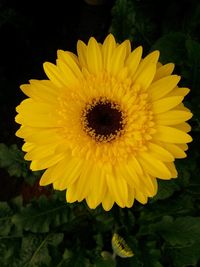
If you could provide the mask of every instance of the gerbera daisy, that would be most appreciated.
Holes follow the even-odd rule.
[[[187,133],[191,129],[186,121],[192,117],[191,113],[182,103],[183,98],[189,92],[189,88],[179,88],[177,85],[180,80],[180,76],[172,75],[174,67],[172,63],[164,65],[158,62],[159,51],[155,51],[142,59],[142,46],[137,48],[131,52],[131,46],[128,40],[120,44],[116,43],[113,35],[109,34],[102,45],[91,37],[87,45],[79,40],[77,44],[77,55],[67,51],[58,50],[58,58],[55,64],[44,62],[44,70],[49,80],[30,80],[30,84],[22,85],[21,89],[29,98],[21,102],[17,109],[16,123],[22,124],[16,135],[24,139],[23,149],[26,153],[25,159],[32,161],[30,167],[33,171],[46,169],[40,180],[40,185],[44,186],[52,183],[55,190],[66,190],[66,199],[68,203],[85,200],[90,208],[96,208],[101,202],[104,210],[110,210],[115,202],[121,207],[131,207],[135,199],[144,204],[148,197],[153,197],[157,191],[157,178],[166,180],[177,177],[177,172],[174,164],[175,158],[186,158],[187,143],[193,139]]]
[[[131,257],[135,255],[134,254],[131,249],[127,244],[123,238],[116,233],[114,233],[112,239],[112,246],[114,254],[115,254],[123,258]]]

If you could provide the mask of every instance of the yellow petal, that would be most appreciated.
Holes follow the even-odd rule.
[[[67,85],[67,81],[64,75],[62,75],[58,68],[54,64],[47,62],[46,61],[43,65],[44,70],[47,76],[52,82],[55,86],[60,87],[66,86]]]
[[[139,176],[137,174],[135,170],[132,165],[132,164],[129,163],[129,164],[122,163],[122,164],[117,167],[120,167],[121,165],[121,169],[117,169],[117,173],[118,171],[122,177],[126,180],[128,185],[139,190],[147,192],[152,195],[154,194],[154,189],[155,189],[153,184],[148,175],[148,178],[146,173]]]
[[[157,128],[157,132],[155,134],[155,138],[159,139],[158,140],[170,143],[188,143],[192,141],[192,140],[191,136],[184,132],[175,128],[170,127],[166,126],[158,126]]]
[[[122,82],[126,79],[128,75],[128,71],[127,67],[123,67],[125,68],[122,68],[119,72],[117,76],[117,78],[120,82],[121,79]]]
[[[56,59],[56,63],[59,70],[62,74],[63,77],[64,75],[66,82],[66,86],[71,89],[72,86],[76,86],[76,87],[80,85],[80,81],[78,80],[76,76],[73,72],[62,60],[58,59],[57,61]]]
[[[49,104],[45,103],[39,103],[35,101],[33,101],[33,100],[29,98],[24,100],[20,103],[21,104],[17,106],[16,109],[17,112],[26,112],[28,113],[32,111],[33,112],[43,113],[47,113],[51,111],[53,108],[53,106]]]
[[[155,117],[155,121],[156,119],[157,124],[162,125],[174,125],[179,124],[188,120],[192,117],[192,113],[187,111],[173,110],[163,113],[159,114],[158,113]]]
[[[90,172],[91,173],[93,169],[93,166],[91,162],[85,162],[83,165],[81,173],[79,179],[77,181],[77,187],[79,190],[79,196],[78,201],[82,201],[83,199],[87,197],[88,194],[91,189],[91,184],[92,182],[90,176],[91,176]],[[94,179],[96,178],[91,178]]]
[[[149,155],[147,152],[141,152],[140,155],[139,160],[141,164],[142,165],[144,170],[146,171],[151,175],[155,177],[157,177],[165,179],[169,179],[171,178],[171,174],[169,170],[163,162],[157,159],[150,156]]]
[[[177,107],[176,105],[176,109],[179,110],[189,112],[191,111],[186,107],[185,107],[183,103],[180,103]]]
[[[33,160],[30,165],[30,169],[34,171],[42,170],[50,167],[56,164],[64,158],[64,155],[62,154],[57,154],[52,156],[50,156],[37,160]]]
[[[107,185],[109,189],[109,191],[115,201],[120,207],[124,208],[126,205],[128,197],[128,190],[126,181],[121,177],[116,176],[112,175],[107,175],[106,179],[107,181]]]
[[[191,126],[186,122],[182,123],[177,125],[175,125],[175,129],[176,128],[187,133],[191,131]]]
[[[28,152],[26,154],[24,158],[26,159],[24,160],[31,160],[44,158],[54,154],[55,150],[55,149],[57,145],[58,144],[54,143],[52,144],[48,144],[48,146],[38,146],[34,148]]]
[[[131,51],[131,44],[129,40],[126,40],[123,42],[126,48],[126,58],[130,55]]]
[[[144,88],[144,90],[149,87],[149,86],[153,80],[156,70],[156,65],[152,63],[150,63],[150,65],[149,63],[138,76],[136,76],[134,83],[140,85],[143,90]]]
[[[163,78],[151,84],[151,85],[148,90],[149,94],[153,100],[154,101],[155,101],[165,96],[166,95],[175,88],[175,87],[180,80],[180,77],[176,75],[172,75]]]
[[[83,67],[87,68],[87,56],[86,58],[87,52],[87,47],[85,43],[80,40],[77,43],[77,49],[78,59],[80,63],[80,65],[83,69]]]
[[[62,140],[61,136],[56,132],[59,130],[52,128],[47,128],[49,129],[43,128],[39,128],[41,129],[30,127],[23,127],[21,130],[21,128],[17,131],[16,135],[20,137],[23,137],[26,141],[35,143],[37,145],[45,145],[53,143],[58,144],[56,145],[60,144],[61,140]]]
[[[42,185],[46,185],[47,181],[49,185],[49,183],[53,183],[57,180],[61,180],[63,177],[65,173],[66,165],[66,161],[67,163],[69,159],[66,157],[63,158],[63,159],[53,166],[51,168],[50,166],[51,172],[49,176],[48,174],[49,178],[48,180],[47,174],[46,176],[45,174],[43,178],[42,176],[42,180],[40,180],[40,184]]]
[[[89,40],[87,49],[87,53],[86,57],[87,59],[87,63],[88,69],[90,73],[96,74],[102,71],[102,65],[103,67],[102,60],[102,53],[100,48],[96,40],[92,37]]]
[[[26,152],[30,151],[35,148],[35,144],[27,142],[23,144],[25,145],[22,146],[22,151]]]
[[[63,164],[63,168],[65,171],[62,176],[57,178],[55,182],[53,184],[54,189],[59,190],[63,190],[69,187],[78,179],[80,174],[81,174],[83,163],[83,161],[75,158],[73,158],[67,162],[65,162],[65,167]],[[80,192],[78,186],[77,189],[77,200],[78,200]],[[55,172],[52,174],[53,175]]]
[[[131,157],[130,162],[129,160],[129,165],[131,165],[134,169],[136,173],[140,176],[141,175],[143,175],[143,171],[141,165],[140,164],[136,158],[137,157]]]
[[[147,196],[140,191],[139,190],[135,190],[135,199],[142,204],[146,204],[147,202]]]
[[[142,60],[141,60],[140,64],[137,69],[137,72],[136,70],[134,77],[133,75],[133,80],[135,80],[138,75],[140,75],[149,64],[155,64],[156,66],[159,57],[159,53],[160,54],[158,50],[154,51],[149,54]]]
[[[126,61],[125,64],[128,68],[129,75],[132,76],[134,75],[138,67],[141,60],[142,54],[142,47],[140,46],[138,47],[134,50],[133,51],[129,56]]]
[[[178,173],[176,169],[175,164],[172,162],[167,162],[166,165],[170,171],[172,175],[172,178],[177,178],[178,174]]]
[[[190,90],[189,88],[185,88],[176,86],[175,88],[166,95],[166,97],[177,96],[181,96],[185,97],[190,91]]]
[[[158,190],[158,186],[157,179],[154,177],[150,176],[150,178],[154,188],[153,194],[148,196],[152,197],[156,195]]]
[[[124,63],[126,55],[126,45],[127,44],[123,43],[119,45],[114,51],[111,59],[111,63],[108,70],[112,75],[117,75],[124,66]]]
[[[71,186],[79,177],[82,171],[83,161],[79,159],[75,158],[71,158],[66,164],[64,168],[64,165],[63,167],[65,170],[64,174],[54,182],[54,189],[61,190],[63,190]],[[81,192],[80,192],[79,188],[77,186],[77,201]]]
[[[83,77],[83,75],[80,69],[78,63],[77,65],[78,59],[77,60],[76,56],[75,54],[73,58],[70,53],[67,51],[59,50],[57,51],[58,57],[58,59],[62,60],[73,73],[77,78],[82,79]]]
[[[23,93],[27,96],[31,98],[32,96],[31,92],[32,94],[32,86],[29,84],[23,84],[19,86],[21,87],[20,88]],[[49,82],[51,83],[50,80]]]
[[[133,187],[141,187],[142,181],[136,172],[134,167],[133,166],[133,165],[130,160],[127,164],[123,163],[124,164],[119,164],[118,169],[119,167],[119,171],[117,168],[117,172],[121,172],[120,173],[126,180],[129,185]]]
[[[156,50],[150,53],[143,59],[142,64],[143,66],[150,63],[157,63],[159,58],[160,54],[159,50]]]
[[[93,170],[90,175],[90,193],[87,195],[86,200],[88,204],[89,207],[93,209],[97,207],[102,201],[104,197],[106,190],[107,187],[104,173],[98,166],[97,168],[93,168]],[[94,190],[92,189],[97,188]]]
[[[54,167],[52,167],[48,168],[43,174],[42,177],[41,177],[39,182],[40,186],[45,186],[50,184],[54,181],[54,177],[51,175],[53,168]]]
[[[74,184],[72,184],[68,189],[67,187],[66,196],[66,200],[68,203],[72,203],[76,201],[77,201],[77,187],[75,182]]]
[[[182,101],[184,97],[182,96],[176,96],[172,97],[169,97],[163,98],[152,103],[152,108],[154,113],[158,114],[164,112],[165,112],[175,107],[182,102]]]
[[[109,34],[106,38],[102,46],[103,63],[105,70],[110,70],[112,68],[111,61],[112,56],[114,51],[116,47],[116,43],[114,38],[112,34]]]
[[[101,169],[100,170],[100,166],[96,165],[96,168],[93,168],[93,170],[90,175],[90,192],[87,197],[86,199],[87,203],[91,203],[90,204],[89,206],[92,208],[96,208],[102,201],[104,197],[106,190],[107,185],[106,184],[105,175],[101,165]],[[96,188],[96,190],[92,190],[95,188]]]
[[[157,64],[157,70],[164,65],[160,62],[157,62],[156,66]]]
[[[76,63],[80,68],[80,63],[77,55],[69,51],[63,51],[66,53],[75,61],[73,62],[77,62]]]
[[[149,145],[148,146],[153,156],[157,157],[156,158],[161,160],[165,162],[169,162],[174,161],[174,158],[172,154],[162,147],[154,143],[149,143]]]
[[[156,196],[155,195],[157,192],[158,187],[157,184],[156,178],[151,176],[147,174],[146,173],[144,179],[146,183],[145,185],[146,189],[146,190],[148,194],[149,198],[150,197]]]
[[[32,132],[31,131],[32,129],[36,129],[35,128],[23,126],[21,126],[16,133],[17,138],[18,137],[25,138],[27,136],[31,135]]]
[[[129,186],[128,187],[128,196],[127,205],[125,205],[129,208],[131,208],[133,206],[134,200],[135,192],[134,188],[133,188]]]
[[[158,80],[166,76],[167,76],[171,75],[174,69],[175,65],[173,63],[170,63],[166,64],[158,68],[154,77],[154,81]]]
[[[182,149],[183,151],[187,151],[188,149],[188,145],[186,144],[178,144],[178,147]]]
[[[51,81],[47,80],[33,80],[33,79],[29,81],[30,83],[30,89],[29,91],[30,97],[37,101],[41,102],[45,102],[56,105],[58,96],[61,92],[61,90],[60,89],[55,87]],[[22,90],[22,91],[24,90],[20,87]]]
[[[102,205],[105,211],[109,211],[113,206],[114,205],[114,201],[112,197],[108,191],[107,190],[102,201]]]
[[[179,145],[167,143],[164,143],[162,144],[164,148],[168,150],[175,158],[185,158],[187,156],[185,152],[179,147]]]
[[[53,106],[45,103],[40,103],[32,101],[32,99],[27,99],[23,101],[22,100],[21,105],[17,106],[16,110],[19,114],[14,118],[17,123],[24,124],[31,127],[53,127],[58,126],[58,119],[57,115]]]

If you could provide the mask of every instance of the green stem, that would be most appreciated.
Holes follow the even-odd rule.
[[[29,265],[30,267],[35,258],[37,254],[44,245],[46,242],[49,236],[50,235],[47,235],[38,247],[33,254],[30,260],[24,267],[27,266],[28,267]]]

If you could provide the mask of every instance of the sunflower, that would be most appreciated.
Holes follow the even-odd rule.
[[[52,183],[55,190],[66,190],[66,200],[70,203],[85,200],[90,208],[94,210],[101,202],[104,210],[110,210],[115,202],[121,207],[131,207],[135,199],[144,205],[149,197],[153,197],[157,191],[157,178],[166,180],[177,177],[177,172],[174,164],[175,158],[186,158],[187,143],[193,141],[189,134],[190,126],[185,122],[192,117],[192,113],[182,104],[184,97],[189,92],[189,88],[181,88],[177,86],[181,76],[171,75],[175,65],[171,63],[164,65],[158,62],[159,51],[155,51],[143,58],[141,45],[131,52],[131,42],[127,40],[120,44],[116,43],[115,38],[110,33],[101,45],[91,36],[87,45],[79,40],[77,44],[77,55],[67,51],[58,50],[58,58],[55,64],[44,62],[44,70],[48,78],[47,80],[30,80],[28,84],[22,85],[21,89],[28,97],[16,109],[18,113],[15,121],[22,125],[15,135],[24,139],[25,143],[22,148],[26,152],[25,159],[31,161],[30,168],[34,171],[46,169],[40,180],[40,185],[44,186]]]

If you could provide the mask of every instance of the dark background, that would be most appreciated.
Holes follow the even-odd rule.
[[[15,111],[15,107],[24,98],[19,89],[20,84],[27,83],[29,79],[42,79],[46,78],[41,65],[46,61],[55,62],[56,56],[56,50],[61,49],[76,52],[76,45],[78,38],[86,42],[90,36],[96,37],[98,41],[102,41],[107,34],[111,19],[110,11],[114,1],[110,0],[101,5],[90,5],[82,0],[60,1],[11,1],[1,1],[0,6],[0,43],[1,47],[0,52],[0,112],[1,116],[0,123],[0,141],[9,144],[19,142],[15,136],[15,132],[18,126],[14,123]]]

